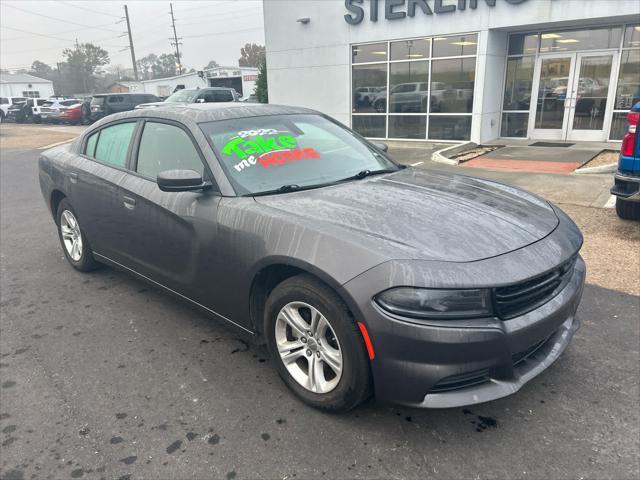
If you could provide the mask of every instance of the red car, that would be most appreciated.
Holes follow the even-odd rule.
[[[82,104],[78,103],[67,107],[61,107],[58,119],[62,122],[69,123],[75,125],[81,123],[81,110]]]

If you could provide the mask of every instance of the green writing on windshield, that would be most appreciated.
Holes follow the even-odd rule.
[[[234,155],[239,159],[244,159],[251,155],[257,155],[279,150],[296,148],[297,144],[296,140],[293,136],[287,135],[280,135],[277,137],[269,137],[257,136],[252,138],[251,140],[238,137],[233,139],[226,143],[222,149],[222,153],[228,156]]]

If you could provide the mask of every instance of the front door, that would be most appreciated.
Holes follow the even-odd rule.
[[[607,137],[607,120],[610,119],[613,100],[614,63],[617,59],[615,53],[599,52],[597,53],[576,53],[545,55],[539,57],[536,66],[533,89],[535,101],[531,108],[529,131],[532,139],[587,141],[605,141]]]

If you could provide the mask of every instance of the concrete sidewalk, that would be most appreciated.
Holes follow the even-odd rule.
[[[534,173],[522,171],[491,170],[479,167],[470,167],[465,164],[453,166],[431,161],[431,157],[434,152],[447,146],[442,144],[426,144],[420,143],[413,147],[399,146],[389,143],[389,154],[400,163],[420,168],[443,171],[484,178],[525,189],[541,196],[552,202],[590,207],[609,208],[613,206],[609,190],[613,184],[613,174],[601,174],[579,175],[574,174],[562,175],[547,173]],[[545,147],[530,147],[543,149]]]

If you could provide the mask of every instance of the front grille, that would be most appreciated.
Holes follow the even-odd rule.
[[[575,264],[576,258],[575,256],[555,269],[525,282],[509,286],[496,288],[494,291],[494,301],[497,313],[501,319],[506,320],[528,312],[551,300],[564,287],[571,277]]]
[[[471,372],[450,376],[441,380],[431,389],[430,393],[443,392],[465,388],[483,383],[489,381],[489,369],[484,369]]]

